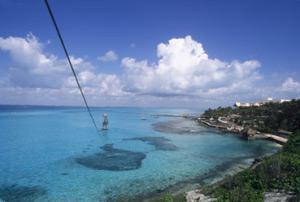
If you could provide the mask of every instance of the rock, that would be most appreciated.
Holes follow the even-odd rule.
[[[255,158],[253,162],[253,164],[254,164],[258,163],[262,161],[262,158]]]
[[[275,192],[266,192],[264,195],[264,202],[286,202],[291,201],[289,200],[295,197],[295,195],[291,193]]]
[[[217,200],[215,198],[211,198],[202,194],[200,190],[198,189],[194,190],[193,190],[186,193],[186,201],[189,202],[212,202]]]
[[[251,138],[255,136],[256,134],[256,130],[255,130],[251,128],[244,128],[244,131],[243,129],[242,133],[245,138]]]
[[[256,130],[255,130],[251,128],[249,128],[247,132],[248,136],[255,136],[256,134]]]

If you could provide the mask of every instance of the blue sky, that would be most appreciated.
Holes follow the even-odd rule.
[[[202,104],[206,106],[225,105],[239,99],[244,101],[262,99],[268,96],[294,98],[299,97],[300,79],[300,25],[300,0],[251,0],[241,1],[235,0],[191,1],[168,0],[164,1],[112,0],[90,1],[67,1],[49,0],[70,53],[75,58],[83,60],[78,64],[78,74],[82,72],[82,83],[86,82],[86,91],[93,105],[164,105],[180,106],[188,104]],[[7,0],[0,0],[0,36],[2,40],[2,48],[0,44],[0,87],[6,98],[0,100],[0,103],[33,104],[80,104],[80,100],[74,99],[75,94],[70,92],[74,86],[63,81],[70,80],[68,72],[50,71],[46,83],[56,82],[57,86],[50,86],[43,81],[44,75],[37,79],[41,74],[34,70],[43,69],[69,68],[59,64],[64,63],[64,56],[43,1],[31,0],[27,1]],[[34,54],[20,53],[18,46],[13,46],[14,40],[22,39],[26,41],[19,41],[19,46],[24,47],[23,43],[40,44],[29,48],[38,48]],[[26,57],[38,56],[39,52],[50,60],[46,67],[40,62],[29,64]],[[197,55],[184,55],[197,44],[202,48]],[[40,97],[38,93],[42,95],[51,94],[58,99],[32,99],[32,95]],[[104,60],[98,59],[110,50],[114,57]],[[193,56],[196,61],[203,54],[209,56],[192,64]],[[166,44],[167,51],[157,48],[160,43]],[[251,65],[244,64],[245,61],[252,61]],[[177,61],[178,56],[186,59]],[[33,39],[28,41],[28,33]],[[185,51],[176,54],[179,49]],[[219,100],[220,96],[228,98]],[[241,90],[236,86],[244,86]],[[148,64],[142,64],[146,59]],[[54,56],[57,60],[51,61]],[[22,96],[25,100],[16,95]],[[239,68],[243,71],[242,75]]]

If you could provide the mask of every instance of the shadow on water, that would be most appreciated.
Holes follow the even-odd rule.
[[[89,156],[81,157],[75,159],[76,162],[86,167],[97,170],[106,170],[117,171],[132,170],[140,168],[142,163],[142,160],[146,158],[145,154],[141,152],[135,152],[126,150],[118,149],[113,148],[113,144],[107,144],[100,148],[104,150],[104,152],[100,152]]]
[[[173,151],[178,150],[178,147],[170,142],[170,140],[166,138],[162,137],[134,137],[136,138],[132,138],[122,139],[125,141],[140,141],[145,142],[156,147],[154,148],[157,150]]]
[[[34,201],[40,197],[46,194],[47,192],[44,188],[37,186],[22,186],[15,184],[11,185],[1,185],[0,188],[0,202],[1,200],[1,199],[8,202],[25,202]]]

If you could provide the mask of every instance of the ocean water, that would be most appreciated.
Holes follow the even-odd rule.
[[[190,120],[166,115],[177,115],[185,112],[200,114],[202,110],[196,109],[140,108],[92,108],[93,113],[100,128],[103,113],[108,113],[109,119],[109,130],[97,134],[85,109],[80,107],[44,107],[22,106],[0,106],[0,199],[6,200],[37,201],[113,201],[143,197],[163,192],[180,185],[192,183],[198,183],[208,175],[213,178],[230,166],[239,163],[249,164],[253,158],[264,156],[275,152],[279,149],[276,144],[265,141],[245,141],[233,135],[225,135],[215,130],[202,127]]]

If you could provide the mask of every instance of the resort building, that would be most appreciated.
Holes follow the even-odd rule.
[[[286,99],[282,99],[281,98],[280,103],[286,102],[290,102],[292,100]]]
[[[238,102],[240,101],[235,102],[234,106],[239,107],[245,107],[258,106],[256,107],[261,106],[268,103],[279,103],[288,102],[292,100],[286,99],[275,100],[271,97],[268,97],[266,100],[253,103],[244,103]]]
[[[252,105],[250,103],[246,103],[236,102],[235,105],[237,107],[249,107]]]

